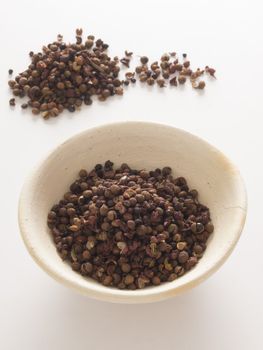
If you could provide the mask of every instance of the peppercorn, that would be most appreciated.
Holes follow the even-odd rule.
[[[40,110],[37,108],[32,108],[32,114],[36,115],[40,113]]]
[[[179,84],[184,84],[186,81],[186,77],[181,75],[179,75],[178,80]]]
[[[164,79],[168,79],[170,77],[169,70],[164,70],[162,74],[162,75]]]
[[[183,264],[186,263],[186,262],[189,258],[189,254],[185,251],[181,251],[180,253],[179,251],[178,258],[179,263]]]
[[[165,87],[165,80],[163,79],[157,79],[157,82],[158,86],[162,88]]]
[[[140,66],[138,66],[135,68],[135,72],[138,74],[140,74],[143,70],[144,69]]]
[[[15,106],[16,102],[15,104],[15,98],[11,98],[9,101],[9,105],[11,106]]]
[[[129,68],[130,64],[129,66],[130,62],[130,59],[129,59],[125,57],[121,59],[120,58],[120,62],[125,66]]]
[[[167,61],[171,60],[170,59],[170,55],[166,53],[167,54],[163,54],[161,58],[161,60],[162,62]]]
[[[146,74],[145,73],[141,73],[139,76],[139,80],[142,82],[146,82],[148,78]]]
[[[133,54],[133,52],[128,52],[130,51],[125,50],[125,54],[127,57],[131,57]]]
[[[140,62],[144,65],[147,64],[149,60],[147,56],[143,56],[140,58]]]
[[[205,83],[204,81],[200,81],[196,87],[194,88],[199,89],[204,89],[206,84]]]
[[[175,70],[180,72],[181,70],[182,72],[183,67],[184,66],[178,63],[176,64],[175,65]]]
[[[215,75],[214,75],[216,71],[215,69],[211,68],[208,66],[206,66],[205,69],[206,72],[211,76],[215,78]]]
[[[155,81],[152,77],[148,77],[150,78],[146,78],[148,79],[146,80],[148,85],[150,86],[154,85]]]
[[[177,77],[176,76],[172,78],[169,82],[171,86],[177,86],[178,85],[177,82]]]

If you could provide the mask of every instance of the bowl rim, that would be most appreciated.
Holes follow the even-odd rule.
[[[18,205],[18,219],[19,227],[22,239],[29,253],[33,259],[46,273],[59,282],[83,294],[99,300],[124,303],[141,303],[157,301],[170,298],[187,290],[199,284],[220,268],[220,267],[227,259],[233,250],[239,239],[246,220],[247,206],[247,194],[244,181],[238,169],[235,165],[226,155],[204,139],[196,135],[177,127],[165,123],[161,123],[144,121],[119,121],[99,125],[84,130],[75,134],[50,150],[34,165],[29,173],[26,177],[20,193]],[[55,154],[60,152],[67,144],[73,142],[83,135],[95,132],[99,129],[120,126],[127,124],[131,126],[137,124],[173,129],[182,134],[204,144],[209,148],[221,156],[228,165],[232,173],[239,178],[239,185],[238,189],[242,203],[235,209],[239,209],[239,215],[236,226],[232,228],[234,229],[233,237],[229,244],[225,250],[214,264],[208,265],[203,274],[197,276],[181,285],[173,287],[171,282],[164,291],[153,288],[147,292],[147,288],[143,290],[144,294],[137,294],[132,291],[124,291],[113,288],[104,287],[105,291],[101,292],[100,288],[96,289],[96,285],[94,284],[95,288],[81,286],[66,277],[66,275],[62,275],[48,264],[46,263],[44,255],[39,253],[37,247],[32,246],[30,238],[31,235],[30,224],[24,217],[25,208],[28,206],[28,192],[37,174],[37,170]]]

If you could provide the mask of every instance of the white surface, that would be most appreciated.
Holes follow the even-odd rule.
[[[262,180],[263,176],[262,157],[263,140],[262,135],[262,95],[263,57],[262,34],[263,30],[261,1],[163,1],[71,1],[13,1],[1,2],[0,38],[1,48],[0,78],[1,158],[1,230],[0,347],[6,350],[83,349],[146,349],[215,350],[250,349],[259,350],[263,348],[262,328],[263,318],[262,246],[263,242],[262,215]],[[80,296],[56,283],[38,268],[26,251],[19,234],[17,222],[17,202],[22,183],[29,170],[48,150],[76,132],[107,121],[143,118],[152,121],[165,121],[199,135],[203,137],[227,154],[240,168],[248,189],[249,209],[247,223],[240,241],[230,258],[220,271],[203,284],[186,294],[165,302],[147,305],[129,306],[102,303]],[[110,42],[111,54],[121,54],[125,48],[156,58],[163,52],[173,50],[187,53],[194,66],[209,64],[217,69],[218,80],[209,83],[204,94],[198,94],[187,85],[184,90],[170,90],[149,92],[147,88],[130,88],[122,99],[114,98],[105,104],[96,103],[90,108],[83,108],[79,114],[64,115],[47,123],[24,112],[17,107],[13,113],[8,106],[7,70],[12,67],[17,73],[26,67],[28,50],[37,50],[45,43],[55,38],[58,32],[64,33],[66,40],[74,38],[73,29],[78,26]]]
[[[172,297],[193,287],[205,280],[222,265],[231,253],[239,238],[245,222],[247,205],[246,200],[246,191],[238,170],[224,155],[209,144],[189,133],[176,128],[155,123],[135,122],[123,122],[109,124],[89,129],[74,136],[59,146],[45,159],[37,166],[27,178],[22,190],[19,202],[19,224],[23,239],[29,252],[37,263],[50,275],[57,280],[85,295],[104,301],[109,301],[121,303],[141,303],[158,301]],[[175,177],[186,175],[189,187],[198,189],[200,202],[210,208],[215,229],[208,242],[206,252],[195,268],[171,283],[166,283],[156,286],[134,291],[125,291],[103,286],[91,279],[86,279],[71,269],[69,265],[62,261],[55,248],[54,243],[50,236],[50,230],[47,226],[47,214],[52,206],[59,201],[76,177],[80,168],[92,169],[95,164],[104,162],[109,158],[116,166],[120,166],[124,160],[133,168],[151,170],[157,167],[162,168],[168,164],[173,169]]]

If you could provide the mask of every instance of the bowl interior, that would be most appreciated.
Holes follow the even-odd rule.
[[[29,251],[34,258],[47,272],[58,280],[77,289],[81,292],[100,299],[123,302],[141,302],[158,300],[178,293],[200,282],[221,265],[230,253],[238,239],[245,219],[246,205],[246,197],[244,187],[238,171],[222,154],[209,144],[194,136],[181,130],[167,126],[148,123],[129,122],[103,126],[88,130],[70,139],[57,148],[35,170],[26,182],[21,195],[19,216],[22,235]],[[210,208],[215,230],[209,241],[206,252],[196,267],[177,280],[154,287],[133,291],[121,291],[114,288],[105,287],[90,279],[84,277],[71,270],[70,266],[61,260],[57,253],[46,224],[47,214],[53,204],[59,201],[77,175],[79,169],[84,168],[90,170],[95,164],[104,162],[108,159],[112,160],[117,166],[124,162],[135,168],[151,170],[157,167],[172,166],[174,176],[185,176],[190,187],[198,190],[200,201]]]

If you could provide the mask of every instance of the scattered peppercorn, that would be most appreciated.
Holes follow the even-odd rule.
[[[147,84],[150,86],[154,85],[155,81],[152,77],[149,77],[147,80]]]
[[[12,75],[13,73],[13,69],[9,69],[8,72],[9,75]]]
[[[162,88],[165,87],[165,80],[163,79],[157,79],[157,82],[158,86]]]
[[[216,71],[216,70],[207,66],[206,65],[205,70],[210,76],[211,76],[215,78],[215,75],[214,75]]]
[[[147,64],[148,60],[149,61],[148,57],[144,56],[143,55],[140,59],[140,60],[143,65]]]
[[[170,167],[159,168],[150,171],[132,169],[125,163],[115,170],[111,161],[107,161],[104,165],[98,164],[89,172],[84,169],[79,170],[79,176],[71,185],[69,190],[59,202],[53,206],[48,214],[47,223],[51,231],[56,248],[62,259],[69,262],[73,270],[102,284],[128,290],[141,289],[151,285],[157,286],[166,281],[170,282],[175,280],[194,267],[205,252],[207,239],[215,228],[211,222],[209,209],[198,202],[198,191],[190,190],[185,179],[181,177],[174,178]]]
[[[147,64],[149,60],[147,56],[142,56],[140,59],[142,66],[137,66],[134,73],[139,74],[139,80],[142,82],[147,82],[148,85],[153,85],[154,83],[152,79],[156,80],[158,86],[162,88],[166,85],[165,80],[169,79],[169,85],[174,86],[185,84],[188,78],[189,78],[193,88],[198,89],[204,89],[204,82],[198,82],[197,80],[205,71],[212,76],[214,76],[215,70],[206,66],[204,71],[198,68],[195,72],[190,67],[190,61],[186,60],[181,64],[177,58],[171,63],[170,58],[176,56],[176,52],[171,52],[168,54],[166,53],[161,56],[160,62],[156,61],[152,62],[149,69]],[[183,53],[183,58],[186,59],[187,55]],[[161,75],[163,79],[157,79]]]
[[[177,82],[177,77],[176,76],[169,81],[169,82],[171,86],[177,86],[178,85]]]
[[[122,64],[128,68],[130,67],[130,59],[125,57],[121,59],[120,60],[120,61]]]
[[[97,96],[99,101],[105,101],[111,96],[123,94],[122,84],[126,86],[136,83],[136,73],[140,82],[145,82],[151,86],[156,83],[161,88],[166,87],[166,79],[171,86],[185,83],[188,78],[194,89],[204,89],[205,81],[198,82],[198,78],[205,72],[215,78],[215,69],[206,66],[204,70],[198,68],[195,72],[190,67],[190,60],[184,60],[181,64],[178,58],[174,59],[176,52],[165,53],[160,57],[160,62],[155,61],[148,65],[150,59],[146,56],[140,56],[140,66],[135,67],[135,71],[126,73],[126,79],[119,79],[120,63],[126,67],[130,67],[130,63],[133,52],[125,50],[125,57],[120,59],[116,56],[112,58],[105,52],[109,46],[100,39],[95,40],[94,35],[88,35],[86,40],[82,39],[83,30],[79,27],[76,31],[76,42],[72,44],[63,42],[63,36],[59,34],[56,41],[42,47],[42,52],[35,53],[31,50],[29,54],[31,62],[26,70],[7,82],[14,96],[22,97],[26,96],[29,100],[21,106],[24,110],[26,105],[30,107],[33,114],[41,114],[44,119],[56,117],[65,110],[72,112],[79,110],[82,105],[91,105],[93,101],[93,96]],[[187,54],[183,53],[183,58],[187,59]],[[9,69],[9,75],[13,73],[13,69]]]
[[[11,106],[15,106],[16,102],[15,104],[15,98],[11,98],[9,101],[9,105]]]
[[[119,59],[114,56],[114,60],[105,53],[108,47],[101,39],[95,40],[94,35],[89,35],[86,41],[82,43],[82,29],[76,29],[76,43],[72,44],[67,44],[63,42],[63,38],[60,34],[55,42],[42,47],[42,52],[36,53],[30,52],[31,63],[26,70],[18,75],[15,79],[8,82],[9,86],[13,91],[13,95],[21,97],[28,96],[27,105],[31,107],[33,114],[41,114],[44,119],[57,116],[66,109],[71,112],[77,111],[83,103],[86,105],[92,105],[92,96],[97,95],[100,101],[104,101],[111,96],[122,93],[119,87],[122,83],[118,78],[120,68],[118,64]],[[128,66],[129,59],[125,57],[125,61]],[[24,103],[22,108],[26,108]],[[131,56],[131,52],[127,53]],[[37,107],[34,103],[38,103]]]
[[[133,54],[133,52],[128,52],[130,51],[125,50],[125,54],[127,57],[131,57]]]
[[[179,75],[178,80],[179,84],[184,84],[186,81],[186,77],[182,75]]]
[[[205,83],[204,81],[200,81],[196,87],[194,88],[199,89],[204,89],[206,84]]]

